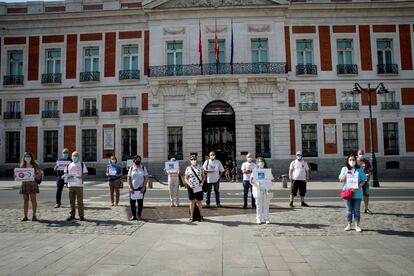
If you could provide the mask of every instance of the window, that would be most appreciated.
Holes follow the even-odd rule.
[[[172,42],[167,42],[167,65],[182,65],[183,63],[183,42],[181,41],[174,41]]]
[[[208,39],[209,58],[209,63],[215,64],[216,62],[216,57],[214,43],[214,39],[210,39],[209,41]],[[225,63],[225,41],[224,39],[220,39],[218,40],[219,54],[219,63]]]
[[[5,146],[6,156],[6,163],[19,163],[20,155],[20,132],[6,132],[6,142]]]
[[[44,142],[44,162],[53,162],[57,160],[58,158],[58,131],[54,130],[52,131],[44,131],[43,144]]]
[[[346,92],[342,92],[341,97],[341,102],[344,103],[356,103],[357,101],[357,94],[354,94],[348,91]]]
[[[7,112],[13,113],[17,113],[21,111],[20,108],[20,102],[18,101],[8,101],[7,104]]]
[[[384,154],[387,155],[398,155],[399,153],[398,138],[398,123],[383,123],[383,127],[384,147]]]
[[[348,64],[346,65],[353,64],[353,49],[352,40],[337,40],[337,52],[338,64],[341,65]]]
[[[265,39],[259,38],[257,39],[252,39],[251,42],[252,59],[252,63],[267,62],[268,60],[268,39]]]
[[[183,141],[182,143],[183,137],[183,128],[181,127],[168,127],[167,131],[168,135],[168,159],[175,157],[178,161],[183,159]]]
[[[61,50],[59,49],[50,49],[46,51],[46,73],[49,74],[57,74],[61,73]]]
[[[57,111],[58,109],[58,101],[56,100],[46,100],[45,103],[45,110],[48,111]]]
[[[386,93],[382,94],[383,102],[388,103],[395,103],[396,101],[396,95],[395,91],[388,91],[388,93]]]
[[[313,92],[301,92],[300,95],[300,102],[303,103],[315,103],[315,93]]]
[[[123,70],[138,70],[138,46],[136,45],[127,45],[123,47],[122,55],[123,53],[123,67],[122,65]]]
[[[255,125],[255,135],[256,153],[256,157],[263,157],[267,158],[271,157],[270,140],[270,125]]]
[[[356,123],[344,123],[343,125],[342,123],[343,141],[343,152],[344,156],[348,156],[349,154],[354,153],[355,154],[358,150],[358,124]]]
[[[317,125],[315,124],[302,124],[302,155],[306,157],[316,157],[318,156],[317,143]]]
[[[86,130],[82,130],[82,153],[83,155],[82,160],[86,162],[87,161],[97,161],[97,130],[93,129],[90,129]]]
[[[15,50],[13,51],[9,51],[8,54],[8,75],[13,76],[19,76],[23,75],[23,51],[19,50]]]
[[[136,108],[137,106],[136,98],[134,97],[123,97],[122,100],[122,107],[125,108]]]
[[[122,148],[122,160],[125,161],[129,159],[132,159],[133,156],[137,154],[137,129],[135,128],[124,128],[121,130]]]
[[[96,99],[84,99],[83,102],[83,109],[86,110],[96,110]]]
[[[297,58],[297,64],[300,65],[312,65],[313,63],[313,41],[311,40],[298,40],[296,44]]]
[[[389,65],[393,63],[392,60],[392,40],[390,39],[379,39],[381,40],[377,40],[377,50],[378,64],[381,65]]]
[[[97,47],[94,47],[90,48],[84,48],[84,72],[99,72],[99,48]]]

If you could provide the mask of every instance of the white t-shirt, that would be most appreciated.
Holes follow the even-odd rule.
[[[207,183],[216,183],[220,178],[220,173],[224,172],[224,168],[222,164],[219,160],[216,159],[212,161],[212,160],[209,159],[204,162],[203,167],[204,170],[214,170],[214,172],[208,173],[207,174]],[[208,169],[207,167],[208,165]]]
[[[168,182],[170,182],[172,180],[177,180],[178,178],[179,173],[180,169],[178,166],[178,169],[175,171],[169,171],[171,170],[166,171],[168,176]]]
[[[185,171],[185,176],[187,176],[189,180],[190,183],[196,188],[196,187],[200,188],[201,186],[200,180],[201,182],[202,180],[202,174],[203,172],[202,167],[198,166],[195,168],[190,167],[192,166],[188,166]],[[195,171],[195,175],[194,173]],[[197,177],[198,175],[198,179]]]
[[[242,171],[246,169],[252,171],[256,168],[256,164],[253,162],[244,162],[241,167],[241,169]],[[252,173],[248,174],[243,173],[243,181],[249,181],[250,179],[251,174]]]
[[[137,188],[143,187],[145,178],[145,176],[148,176],[147,168],[141,165],[138,166],[134,164],[133,167],[130,168],[128,172],[128,177],[131,177],[132,185],[134,189],[139,189]]]
[[[83,179],[76,178],[79,176],[83,176],[81,175],[86,174],[88,173],[87,165],[83,164],[83,173],[82,170],[82,166],[80,161],[78,162],[71,162],[64,171],[68,176],[67,179],[68,187],[84,187]]]
[[[310,171],[309,170],[309,168],[307,162],[303,160],[302,161],[296,160],[295,160],[291,162],[289,169],[293,171],[292,174],[293,180],[301,180],[306,181],[306,172]]]
[[[259,180],[255,178],[255,174],[256,170],[260,170],[261,169],[255,168],[252,173],[250,177],[250,182],[251,182],[253,187],[252,192],[254,198],[258,198],[259,194],[260,195],[259,191],[264,190],[268,192],[272,190],[272,180],[269,179]]]

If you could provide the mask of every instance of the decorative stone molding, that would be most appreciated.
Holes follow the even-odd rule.
[[[272,6],[278,4],[273,1],[269,0],[172,0],[162,4],[157,8],[182,8],[205,7],[212,7],[219,8],[217,7],[239,6],[245,6],[268,5]]]
[[[255,33],[270,32],[270,25],[267,24],[265,25],[250,24],[247,26],[249,34],[250,33]]]
[[[277,80],[277,92],[278,90],[277,98],[277,102],[281,104],[285,103],[286,102],[288,97],[287,84],[287,79],[285,78],[280,78],[278,79]]]
[[[249,85],[248,87],[248,91],[249,93],[254,95],[261,94],[271,94],[275,93],[276,89],[275,85],[271,83],[266,83],[264,84],[259,84]]]
[[[239,99],[240,103],[246,103],[247,101],[247,93],[248,83],[248,79],[239,79],[239,88],[240,92]]]
[[[158,106],[159,104],[159,82],[157,81],[150,81],[147,87],[148,89],[151,93],[153,97],[152,101],[152,105],[154,106]]]
[[[197,103],[196,92],[197,84],[197,80],[187,80],[188,89],[187,89],[190,102],[190,104],[195,104]]]
[[[185,96],[186,92],[186,90],[184,86],[180,85],[177,83],[170,83],[166,85],[163,85],[160,89],[162,95],[165,96],[177,97],[178,96]]]
[[[228,30],[227,26],[223,26],[217,25],[217,33],[227,33],[227,28]],[[211,26],[206,26],[206,33],[215,33],[216,27],[215,25]]]
[[[225,91],[225,87],[224,83],[213,83],[211,84],[210,85],[210,93],[212,98],[218,100],[224,99],[223,98]]]
[[[165,27],[167,28],[163,28],[163,35],[174,35],[185,34],[186,30],[186,28],[184,27]]]

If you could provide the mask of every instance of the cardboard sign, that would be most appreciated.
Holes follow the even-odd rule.
[[[271,171],[271,169],[256,169],[255,172],[254,178],[259,181],[262,180],[267,180],[271,181],[273,179]]]
[[[66,167],[71,161],[56,161],[56,166],[58,171],[63,171]]]
[[[127,168],[133,167],[134,162],[133,159],[128,159],[127,162]]]
[[[140,192],[142,191],[134,191],[130,196],[132,200],[136,200],[143,199],[143,193]]]
[[[66,177],[66,182],[69,184],[76,184],[77,182],[77,175],[75,174],[67,174]]]
[[[115,168],[111,168],[110,170],[109,168],[109,175],[112,176],[116,176],[117,174],[117,170]]]
[[[348,172],[346,175],[347,188],[350,189],[358,189],[359,179],[359,175],[357,171],[354,172],[356,173]]]
[[[35,175],[35,173],[34,168],[15,168],[14,171],[14,175],[15,181],[34,181]]]
[[[178,169],[178,162],[176,161],[172,162],[165,162],[165,170],[168,172],[176,172]]]

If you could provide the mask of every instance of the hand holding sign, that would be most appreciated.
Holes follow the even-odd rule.
[[[14,175],[15,181],[34,181],[35,174],[34,169],[35,168],[15,168],[14,171]]]

